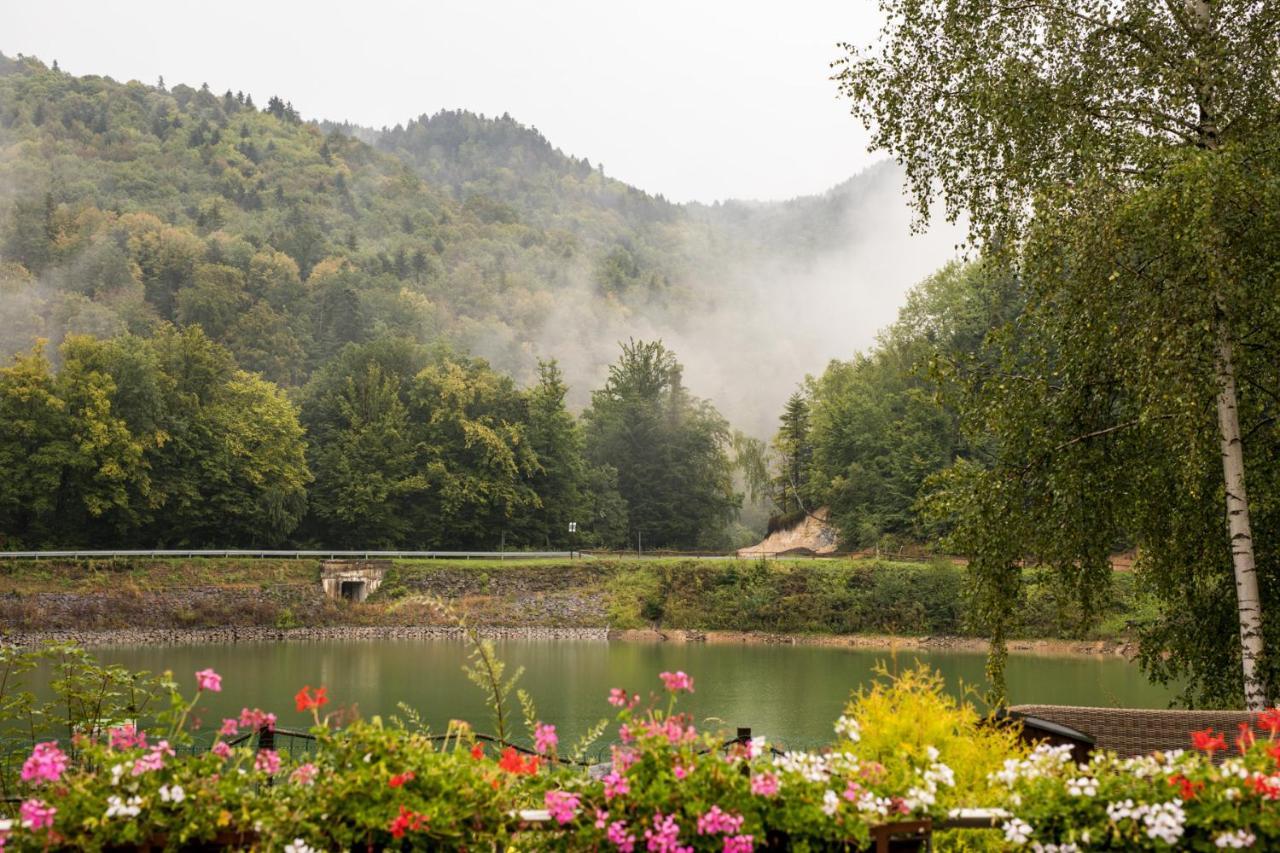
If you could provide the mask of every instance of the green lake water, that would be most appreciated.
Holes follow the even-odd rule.
[[[939,651],[899,653],[824,647],[512,640],[497,643],[498,652],[511,669],[525,667],[520,684],[534,696],[541,719],[557,724],[565,744],[613,711],[605,700],[611,686],[642,692],[659,688],[658,672],[683,670],[694,676],[696,692],[681,706],[713,728],[746,726],[778,743],[800,745],[824,742],[850,693],[873,679],[876,663],[906,668],[919,659],[940,671],[953,693],[983,686],[983,654]],[[223,676],[223,692],[202,697],[200,714],[209,726],[249,705],[278,713],[281,726],[305,728],[310,718],[295,711],[292,697],[302,685],[326,686],[334,708],[355,705],[363,716],[397,714],[401,701],[416,709],[432,727],[441,731],[450,719],[465,719],[481,732],[493,731],[479,691],[460,671],[468,647],[446,639],[261,643],[164,647],[106,647],[93,650],[98,659],[149,672],[171,670],[188,693],[194,688],[194,671],[210,666]],[[1011,655],[1007,672],[1011,702],[1164,708],[1170,699],[1169,689],[1147,683],[1136,666],[1117,658],[1026,655]]]

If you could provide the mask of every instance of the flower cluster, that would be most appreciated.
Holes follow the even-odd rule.
[[[1101,843],[1108,847],[1140,850],[1185,847],[1196,849],[1268,849],[1280,843],[1280,813],[1275,802],[1280,796],[1280,711],[1272,710],[1258,716],[1257,727],[1270,733],[1269,739],[1259,739],[1247,723],[1234,740],[1235,755],[1221,756],[1231,749],[1224,734],[1208,729],[1188,733],[1192,751],[1177,750],[1124,759],[1107,752],[1097,753],[1087,764],[1076,764],[1065,747],[1041,747],[1024,760],[1009,760],[994,776],[1008,788],[1007,806],[1016,814],[1003,825],[1005,840],[1012,846],[1030,845],[1034,849],[1086,848]]]

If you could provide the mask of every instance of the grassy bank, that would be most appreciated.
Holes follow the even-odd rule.
[[[869,560],[705,561],[682,559],[398,561],[378,592],[362,604],[325,599],[319,586],[319,561],[222,559],[79,561],[24,561],[0,563],[0,625],[17,630],[248,626],[295,627],[440,624],[431,602],[437,596],[454,601],[479,624],[537,627],[659,628],[790,633],[971,636],[964,569],[945,562],[925,564]],[[1024,592],[1022,637],[1115,640],[1149,608],[1131,573],[1116,573],[1108,607],[1099,623],[1085,625],[1045,576],[1032,573]]]

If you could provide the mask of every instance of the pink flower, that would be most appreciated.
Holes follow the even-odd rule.
[[[165,756],[171,756],[176,755],[167,740],[162,740],[150,748],[148,754],[136,760],[131,772],[133,776],[139,776],[146,772],[157,771],[165,767]]]
[[[772,797],[776,795],[779,789],[779,780],[774,774],[768,773],[761,774],[752,776],[750,784],[752,793],[759,796]]]
[[[609,825],[607,832],[607,838],[617,849],[621,853],[633,853],[636,839],[634,834],[628,834],[626,821],[616,820]]]
[[[638,761],[638,757],[633,749],[613,747],[612,754],[612,764],[615,772],[621,774],[626,773],[629,768]]]
[[[24,763],[21,772],[21,780],[26,781],[47,781],[54,782],[58,781],[68,765],[67,756],[61,751],[56,742],[44,742],[36,745],[31,755]]]
[[[619,737],[622,742],[628,744],[634,741],[634,736],[630,728],[626,723],[619,726]]]
[[[240,714],[239,723],[240,727],[256,730],[265,727],[273,730],[277,719],[275,714],[264,712],[259,709],[250,710],[245,707]]]
[[[673,692],[678,692],[682,691],[693,692],[693,679],[681,670],[675,673],[667,672],[660,673],[660,677],[664,684],[666,690]]]
[[[33,830],[52,827],[57,809],[37,799],[29,799],[22,803],[20,809],[20,820],[23,827]]]
[[[267,749],[260,749],[255,756],[254,769],[260,772],[264,772],[268,774],[274,774],[279,771],[280,759],[278,754],[275,750]]]
[[[672,815],[663,816],[661,812],[656,812],[653,818],[652,829],[645,829],[646,849],[652,853],[689,853],[693,847],[679,845],[679,838],[680,828]]]
[[[628,701],[628,692],[621,688],[612,688],[608,700],[610,704],[616,707],[622,707],[626,705]]]
[[[212,746],[211,751],[214,755],[224,759],[230,757],[232,753],[231,747],[225,742],[219,741]]]
[[[682,781],[686,778],[690,771],[680,764],[678,762],[673,768],[673,773],[678,781]]]
[[[535,748],[538,753],[543,754],[554,751],[558,743],[558,738],[554,725],[539,723],[535,723]]]
[[[628,779],[624,776],[615,771],[604,776],[602,780],[604,785],[604,795],[606,800],[610,800],[614,797],[628,794],[630,791]]]
[[[864,789],[856,782],[852,780],[848,780],[845,790],[842,795],[846,800],[852,802],[857,800]]]
[[[110,746],[113,750],[125,750],[137,747],[146,748],[147,744],[145,732],[139,732],[133,724],[126,724],[119,727],[115,727],[108,730]]]
[[[552,817],[562,825],[571,822],[576,816],[580,801],[578,796],[568,792],[553,790],[545,793],[544,802]]]
[[[605,829],[608,824],[609,812],[601,809],[596,809],[596,818],[594,826],[598,829]]]
[[[754,847],[754,839],[752,835],[736,835],[724,837],[723,849],[723,853],[753,853]]]
[[[741,827],[744,821],[743,816],[723,812],[718,805],[713,805],[710,809],[698,818],[697,825],[697,831],[698,835],[721,834],[735,834]]]
[[[239,728],[237,719],[225,718],[224,719],[218,733],[221,736],[225,736],[229,737],[238,734]]]
[[[304,786],[312,784],[318,772],[318,768],[313,763],[305,763],[296,768],[290,776],[290,781]]]
[[[207,690],[211,692],[220,692],[221,688],[221,676],[209,667],[195,673],[198,690],[202,691]]]

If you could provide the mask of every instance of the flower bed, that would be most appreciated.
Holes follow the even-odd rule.
[[[127,725],[77,737],[66,749],[51,741],[37,744],[21,767],[21,801],[12,818],[0,824],[0,845],[9,850],[230,847],[291,851],[346,849],[535,849],[741,853],[759,849],[868,849],[878,828],[898,822],[944,821],[958,805],[982,805],[1006,810],[1000,829],[965,837],[967,848],[1053,850],[1272,847],[1280,842],[1279,711],[1260,720],[1272,738],[1256,742],[1243,733],[1230,758],[1216,765],[1210,759],[1228,747],[1214,732],[1196,733],[1197,750],[1123,761],[1104,753],[1078,766],[1063,749],[1043,748],[1028,753],[1007,730],[983,727],[973,709],[945,697],[936,676],[916,669],[858,695],[837,723],[831,746],[816,752],[777,752],[760,738],[724,745],[678,710],[679,697],[695,688],[685,673],[663,673],[661,688],[644,696],[616,688],[607,699],[618,717],[610,760],[589,773],[563,755],[556,727],[538,721],[525,701],[533,751],[486,744],[463,722],[434,737],[414,722],[373,718],[335,727],[326,690],[300,689],[295,703],[315,716],[316,750],[302,756],[232,744],[241,733],[274,726],[273,714],[253,708],[223,722],[212,750],[199,754],[178,753],[189,738],[187,721],[204,693],[222,689],[216,672],[197,672],[198,693],[188,702],[174,692],[170,708],[143,732]]]

